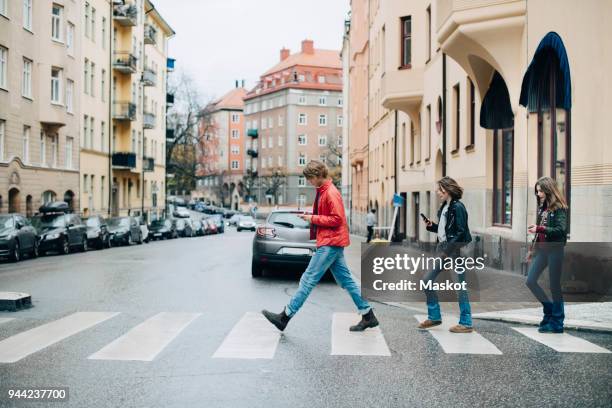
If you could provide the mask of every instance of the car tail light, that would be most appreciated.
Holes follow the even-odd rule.
[[[256,234],[259,236],[272,238],[276,237],[276,232],[275,228],[262,226],[258,226],[256,230]]]

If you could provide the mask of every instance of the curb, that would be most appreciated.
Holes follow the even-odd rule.
[[[498,321],[510,323],[517,323],[525,325],[532,325],[537,326],[542,318],[539,316],[535,316],[516,314],[503,314],[488,312],[484,313],[480,313],[472,315],[473,318],[483,320]],[[603,333],[612,333],[612,325],[604,323],[593,322],[580,320],[566,319],[564,322],[564,328],[582,331],[598,332]]]

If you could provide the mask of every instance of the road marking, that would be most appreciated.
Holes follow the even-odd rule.
[[[213,358],[259,359],[270,359],[274,358],[275,352],[280,339],[281,334],[261,313],[247,312],[233,328],[213,355]]]
[[[349,327],[356,324],[361,318],[360,314],[350,313],[334,313],[332,320],[332,336],[331,355],[348,355],[371,356],[390,356],[391,354],[383,335],[379,327],[369,328],[362,332],[350,332]]]
[[[18,361],[27,356],[98,324],[119,314],[110,312],[78,312],[62,318],[15,335],[0,342],[0,363],[12,363]]]
[[[198,313],[174,313],[162,312],[146,320],[95,353],[88,357],[88,359],[109,360],[151,361],[185,328],[194,320],[202,314]]]
[[[581,338],[570,335],[566,333],[539,333],[538,328],[528,327],[513,327],[514,330],[538,342],[559,352],[590,353],[611,353],[610,351],[604,348],[587,341]]]
[[[0,318],[0,324],[6,323],[12,320],[14,320],[14,318]]]
[[[443,321],[441,325],[436,326],[427,330],[438,342],[446,354],[486,354],[501,355],[502,353],[494,344],[475,331],[471,333],[453,333],[448,330],[456,323],[449,322],[456,318],[449,315],[445,315],[446,321]],[[427,315],[415,315],[416,319],[421,322],[427,319]]]

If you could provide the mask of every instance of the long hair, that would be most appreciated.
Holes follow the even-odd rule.
[[[545,194],[545,199],[547,206],[548,210],[554,211],[558,209],[567,209],[568,207],[567,203],[561,192],[559,190],[556,181],[550,177],[545,176],[538,179],[534,187],[534,192],[538,201],[538,208],[542,203],[539,202],[539,198],[537,195],[537,187],[539,186],[540,190]]]
[[[457,200],[462,198],[463,190],[455,180],[451,177],[445,176],[437,182],[440,188],[447,192],[452,198]]]

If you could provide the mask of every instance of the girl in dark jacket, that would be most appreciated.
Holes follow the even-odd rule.
[[[567,205],[565,199],[559,190],[556,181],[549,177],[542,177],[535,183],[535,193],[538,203],[538,207],[536,223],[528,226],[528,232],[536,235],[529,256],[532,261],[529,270],[526,285],[542,304],[544,317],[539,326],[539,333],[563,333],[564,309],[561,287],[561,277],[564,254],[564,248],[567,238]],[[550,289],[552,297],[552,302],[537,282],[543,270],[548,266],[549,271]]]
[[[437,233],[437,251],[441,257],[458,257],[460,248],[472,240],[468,226],[468,214],[466,208],[460,200],[464,191],[453,178],[444,177],[438,181],[437,194],[443,203],[438,211],[438,225],[429,220],[424,220],[428,231]],[[460,312],[459,323],[448,330],[455,333],[468,333],[473,331],[472,325],[471,312],[467,290],[458,290],[458,297]],[[424,290],[427,298],[428,319],[420,323],[418,327],[422,329],[427,329],[441,324],[441,313],[437,293],[433,290]],[[423,282],[435,281],[442,269],[436,267],[423,277]],[[465,283],[465,273],[458,274],[458,282]]]

